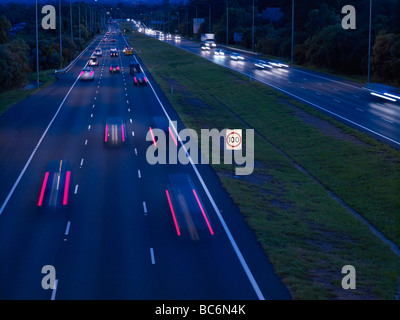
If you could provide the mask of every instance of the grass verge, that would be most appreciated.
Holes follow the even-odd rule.
[[[0,93],[0,116],[14,105],[19,102],[31,95],[44,88],[52,84],[56,79],[54,76],[54,69],[48,69],[50,70],[40,71],[39,74],[39,78],[41,83],[40,88],[26,89],[23,87],[15,89],[9,90],[5,92]],[[28,78],[29,82],[36,81],[36,72],[32,72]]]
[[[297,299],[394,299],[397,290],[400,268],[399,258],[360,221],[329,196],[327,190],[331,190],[356,211],[360,213],[396,244],[400,244],[400,203],[398,196],[400,189],[400,153],[395,150],[335,121],[315,110],[256,82],[250,83],[246,77],[179,49],[151,38],[135,33],[130,40],[133,46],[187,127],[193,128],[199,132],[201,128],[254,128],[256,132],[255,141],[255,169],[252,175],[234,179],[228,167],[221,165],[213,165],[222,183],[247,220],[274,266],[275,270]],[[343,265],[353,265],[357,272],[357,290],[343,290],[341,286]],[[297,164],[306,169],[309,175],[297,169]],[[175,88],[171,94],[171,84]]]

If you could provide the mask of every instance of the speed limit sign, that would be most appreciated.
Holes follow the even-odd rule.
[[[226,132],[226,141],[225,139],[226,150],[242,150],[242,129],[232,129],[234,130],[227,129]]]

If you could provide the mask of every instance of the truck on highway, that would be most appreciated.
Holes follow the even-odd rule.
[[[202,46],[209,48],[209,49],[214,48],[217,46],[215,42],[215,35],[211,33],[203,33],[205,34],[201,34],[201,46],[204,47]]]

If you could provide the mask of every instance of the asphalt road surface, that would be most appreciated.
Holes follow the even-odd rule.
[[[126,43],[123,37],[116,35],[116,42],[102,41],[101,37],[97,38],[71,68],[53,84],[19,103],[0,118],[0,290],[0,299],[278,299],[291,299],[290,294],[277,276],[258,242],[239,211],[221,185],[214,171],[207,165],[150,165],[145,156],[150,142],[145,140],[153,116],[167,116],[176,121],[177,116],[143,64],[148,81],[148,85],[134,86],[128,65],[137,56],[126,56],[121,52]],[[166,193],[169,175],[178,173],[189,176],[213,228],[213,235],[205,240],[182,239],[177,235]],[[105,124],[108,117],[122,117],[125,133],[123,146],[116,148],[105,147]],[[102,47],[103,54],[94,70],[94,81],[79,81],[79,74],[96,47]],[[49,289],[42,288],[42,281],[47,274],[41,271],[47,265],[55,267],[56,274],[54,287]],[[108,73],[112,61],[118,61],[120,73]],[[110,48],[116,46],[120,57],[110,57]],[[184,127],[178,120],[178,131]]]

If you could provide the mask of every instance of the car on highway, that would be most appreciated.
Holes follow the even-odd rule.
[[[194,241],[210,239],[214,234],[214,232],[211,221],[196,189],[193,182],[188,174],[183,173],[168,174],[168,185],[166,191],[167,202],[170,210],[172,223],[173,228],[178,237]]]
[[[210,46],[205,46],[207,45],[203,44],[201,45],[201,49],[207,51],[207,50],[211,50]]]
[[[85,67],[81,70],[80,75],[80,81],[86,81],[88,80],[93,81],[94,79],[94,71],[92,67]]]
[[[240,54],[235,52],[230,55],[231,60],[238,61],[244,61],[244,57]]]
[[[149,126],[149,131],[152,138],[152,142],[156,147],[161,148],[165,150],[169,150],[169,144],[172,143],[176,145],[174,146],[178,146],[178,143],[176,135],[173,132],[169,125],[169,121],[167,117],[165,116],[156,116],[152,117],[152,123],[150,127]],[[162,131],[166,139],[165,140],[165,146],[161,146],[156,144],[160,141],[156,138],[157,134],[155,134],[154,129],[158,129]]]
[[[112,37],[111,42],[116,42],[116,40],[117,39],[113,38]]]
[[[400,101],[400,89],[388,85],[377,83],[369,83],[364,86],[364,88],[368,90],[372,96],[392,102],[396,102]]]
[[[110,51],[110,56],[113,57],[118,57],[118,52],[116,48],[111,48]]]
[[[221,56],[225,56],[224,50],[223,52],[221,49],[216,49],[214,53],[214,55]]]
[[[89,59],[88,65],[91,66],[98,66],[99,62],[97,58],[98,57],[93,56],[92,55]]]
[[[267,69],[272,69],[272,66],[267,62],[263,60],[259,60],[253,65],[258,69],[264,70]]]
[[[110,65],[109,72],[112,73],[119,73],[120,71],[119,65],[115,63],[113,63]]]
[[[93,55],[98,56],[102,56],[102,49],[100,48],[96,48],[93,54]]]
[[[127,136],[126,131],[126,130],[122,117],[116,117],[118,116],[114,117],[108,117],[106,120],[105,128],[104,133],[104,144],[108,147],[120,147],[124,145],[125,145]]]
[[[176,34],[174,38],[176,42],[177,41],[180,41],[181,40],[181,36],[177,35]]]
[[[125,55],[132,55],[133,53],[133,48],[131,47],[126,47],[125,51]]]
[[[167,40],[171,40],[172,38],[172,36],[169,32],[168,34],[167,32],[166,37]]]
[[[45,173],[41,185],[38,199],[37,206],[41,208],[47,208],[53,210],[58,210],[65,207],[69,204],[70,186],[71,186],[72,174],[71,168],[67,160],[53,160],[48,163],[45,169]]]
[[[268,62],[270,66],[277,68],[287,68],[290,66],[280,61],[274,60],[272,60]]]
[[[137,86],[142,85],[146,85],[148,81],[139,63],[131,63],[130,66],[130,75],[131,73],[134,77],[134,81],[133,84]]]

